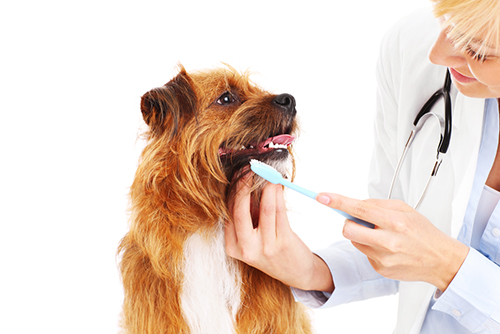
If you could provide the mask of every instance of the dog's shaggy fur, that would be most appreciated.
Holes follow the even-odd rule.
[[[228,204],[234,194],[236,181],[245,173],[250,159],[255,158],[281,169],[293,163],[289,146],[297,129],[295,101],[289,94],[272,95],[250,82],[247,74],[240,74],[228,66],[228,68],[188,73],[181,67],[179,74],[165,85],[147,92],[141,99],[141,111],[149,129],[146,135],[148,142],[142,153],[141,158],[130,193],[131,203],[131,227],[119,246],[121,274],[125,293],[122,325],[125,333],[135,334],[230,333],[246,334],[253,333],[311,333],[307,312],[300,303],[295,302],[289,287],[254,268],[227,256],[224,249],[224,223],[231,219]],[[255,176],[253,198],[253,205],[258,206],[263,180]]]

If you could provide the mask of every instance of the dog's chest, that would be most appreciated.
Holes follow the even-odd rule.
[[[215,333],[220,334],[235,333],[234,329],[235,317],[240,305],[241,275],[234,259],[228,257],[225,252],[224,232],[221,226],[212,237],[208,238],[206,236],[195,233],[188,238],[184,246],[184,279],[182,287],[181,299],[183,315],[193,334],[197,333],[210,334]]]

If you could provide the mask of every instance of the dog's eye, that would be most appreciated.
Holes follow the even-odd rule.
[[[235,98],[230,94],[232,93],[226,92],[220,96],[216,102],[220,105],[227,105],[232,103],[235,102]]]

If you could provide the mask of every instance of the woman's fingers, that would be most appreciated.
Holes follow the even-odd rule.
[[[250,173],[238,182],[235,196],[229,209],[232,211],[233,219],[225,223],[225,236],[226,252],[231,256],[240,259],[243,257],[243,251],[252,240],[253,226],[250,209],[251,201],[250,190],[252,186],[252,173]]]
[[[253,232],[253,227],[251,213],[250,209],[251,203],[251,195],[250,190],[252,186],[253,182],[252,173],[249,173],[242,179],[238,182],[232,208],[234,228],[237,238],[240,237],[244,238],[250,236]]]
[[[288,219],[286,206],[283,194],[283,187],[278,186],[276,193],[277,202],[276,203],[276,229],[277,235],[283,235],[290,232],[291,228]]]
[[[381,200],[377,199],[361,200],[351,198],[336,194],[328,193],[321,193],[316,197],[317,201],[327,206],[347,213],[351,215],[376,225],[381,228],[391,227],[393,222],[398,220],[393,216],[399,212],[408,212],[414,210],[403,202],[396,200]]]
[[[259,233],[262,238],[263,244],[268,248],[273,246],[275,242],[277,237],[276,232],[276,224],[277,190],[278,186],[271,183],[267,183],[264,187],[262,193],[261,199],[260,210],[259,223],[257,228]]]

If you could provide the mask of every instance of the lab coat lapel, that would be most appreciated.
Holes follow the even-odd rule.
[[[398,305],[398,320],[397,325],[394,331],[394,334],[415,334],[419,333],[431,298],[435,290],[435,289],[432,285],[422,282],[400,282],[399,289],[399,294],[400,300],[405,300],[405,302]]]
[[[412,176],[407,178],[410,181],[406,189],[407,195],[407,203],[412,206],[416,204],[430,175],[435,159],[436,151],[439,140],[440,125],[432,118],[428,119],[416,137],[412,149],[408,157],[410,163],[406,166],[408,174]],[[422,282],[400,282],[399,291],[398,322],[393,334],[418,334],[421,327],[432,296],[436,288],[430,284]],[[438,175],[432,182],[419,210],[425,216],[440,229],[449,230],[450,220],[446,218],[452,206],[444,204],[451,201],[452,193],[448,188],[442,186],[450,180],[445,179],[450,175],[446,172],[452,168],[443,161]],[[442,115],[444,110],[444,102],[441,98],[432,109],[434,113]],[[440,202],[444,205],[436,209]]]
[[[462,224],[474,177],[482,130],[483,120],[484,100],[468,98],[458,93],[453,106],[453,122],[452,137],[449,150],[444,159],[436,179],[431,186],[419,211],[427,217],[442,231],[455,237]],[[415,334],[419,333],[429,306],[429,302],[435,291],[435,286],[422,282],[400,282],[399,292],[401,300],[406,301],[400,304],[398,312],[398,323],[394,334]],[[422,138],[422,146],[416,147],[414,161],[418,161],[420,152],[424,152],[430,149],[427,141],[435,143],[434,137],[429,136],[424,132]],[[428,172],[419,174],[411,181],[424,185],[428,177]],[[413,202],[420,194],[420,189],[413,189],[409,194]],[[439,110],[444,107],[438,103],[435,108]]]

